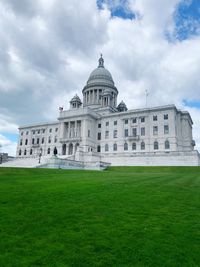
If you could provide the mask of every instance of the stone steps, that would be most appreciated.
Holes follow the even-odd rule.
[[[14,160],[6,162],[0,165],[0,167],[16,167],[29,168],[33,168],[37,166],[41,164],[44,164],[46,161],[47,157],[42,157],[41,159],[41,163],[39,164],[39,159],[37,158],[18,158]]]

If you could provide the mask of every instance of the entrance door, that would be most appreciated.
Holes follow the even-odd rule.
[[[63,144],[62,149],[62,155],[66,155],[66,144]]]

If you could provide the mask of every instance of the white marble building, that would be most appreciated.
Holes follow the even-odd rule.
[[[194,150],[195,142],[192,136],[192,127],[193,123],[190,114],[186,111],[179,110],[173,105],[160,106],[151,108],[136,109],[128,110],[123,100],[118,106],[117,103],[118,90],[115,86],[113,79],[110,73],[104,66],[104,61],[101,55],[98,67],[91,73],[87,82],[82,91],[83,97],[83,104],[79,97],[75,95],[70,102],[70,110],[64,110],[60,108],[58,120],[52,123],[40,123],[33,125],[19,126],[19,139],[17,149],[17,157],[37,157],[40,153],[45,156],[52,155],[55,147],[57,148],[58,156],[65,158],[72,158],[84,161],[98,159],[105,162],[109,162],[113,165],[200,165],[200,159],[198,151]]]

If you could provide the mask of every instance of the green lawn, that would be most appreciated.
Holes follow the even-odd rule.
[[[200,167],[115,167],[103,172],[91,171],[85,171],[34,169],[22,169],[0,168],[0,267],[9,266],[17,267],[40,266],[100,266],[104,267],[111,266],[154,266],[171,267],[176,266],[185,267],[200,266]]]

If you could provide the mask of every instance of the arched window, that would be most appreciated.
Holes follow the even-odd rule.
[[[30,155],[32,155],[32,148],[30,151]]]
[[[41,143],[44,144],[44,137],[42,137],[42,139]]]
[[[165,143],[165,149],[170,149],[170,144],[168,140],[166,140]]]
[[[136,150],[136,143],[132,143],[132,150]]]
[[[20,145],[21,147],[23,142],[21,138],[20,143]]]
[[[108,144],[105,144],[105,150],[106,152],[109,151],[109,148]]]
[[[75,152],[76,152],[79,146],[79,143],[76,143],[75,148]]]
[[[145,150],[145,142],[143,140],[141,143],[141,150]]]
[[[24,153],[25,156],[27,152],[25,148]]]
[[[124,143],[124,151],[127,151],[128,149],[128,144],[126,143]]]
[[[19,152],[19,156],[21,156],[21,152],[22,152],[20,148]]]
[[[113,151],[117,151],[117,145],[116,142],[113,146]]]
[[[48,148],[47,153],[48,154],[50,154],[50,148]]]
[[[99,144],[97,147],[97,152],[101,152],[101,146]]]
[[[63,144],[62,149],[62,155],[66,155],[66,144]]]
[[[157,141],[155,141],[154,144],[154,150],[158,150],[159,149],[159,145]]]
[[[73,153],[73,144],[71,142],[69,145],[68,151],[68,155],[72,155]]]
[[[29,144],[28,143],[28,139],[25,140],[25,145]]]

